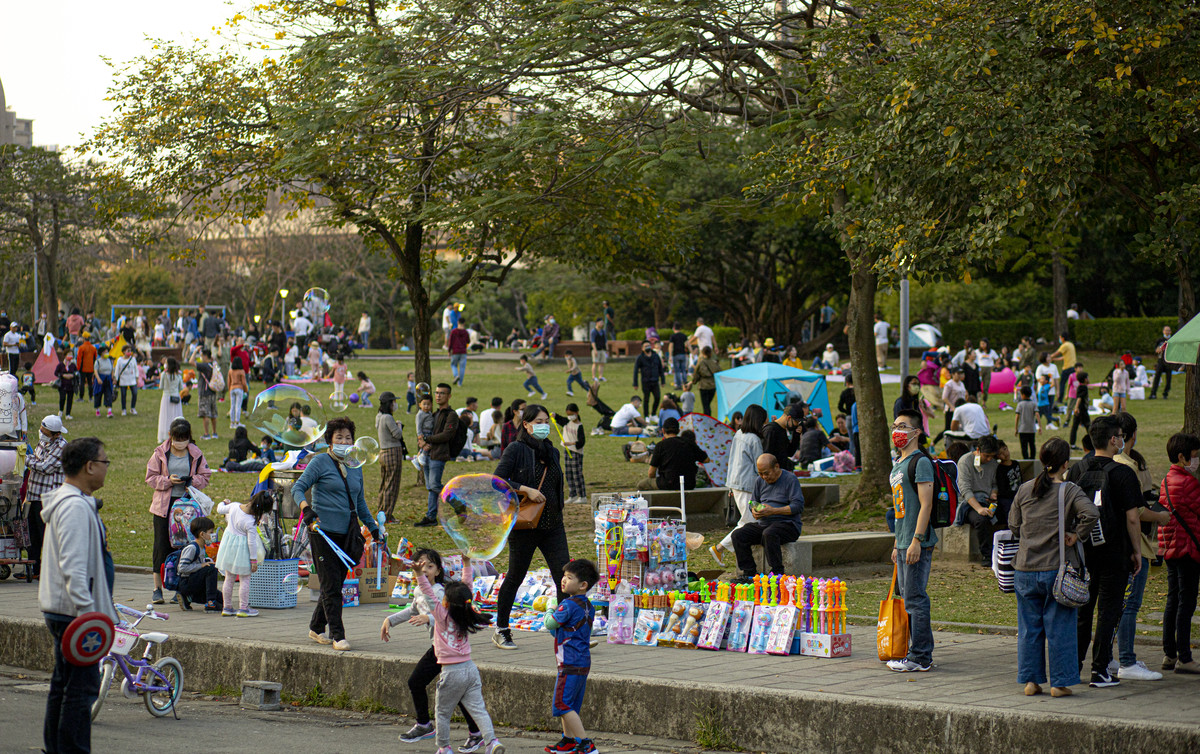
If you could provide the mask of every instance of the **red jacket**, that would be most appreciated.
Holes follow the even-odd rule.
[[[1200,550],[1192,538],[1200,539],[1200,484],[1195,477],[1173,464],[1162,483],[1159,502],[1172,512],[1171,521],[1158,527],[1159,554],[1166,560],[1185,558],[1200,562]],[[1187,530],[1180,524],[1180,519],[1186,524]],[[1167,496],[1168,491],[1170,496],[1168,505]]]

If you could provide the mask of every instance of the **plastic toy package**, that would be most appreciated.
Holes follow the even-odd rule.
[[[663,627],[665,611],[656,609],[643,609],[638,612],[633,635],[633,644],[641,646],[654,646]]]
[[[631,595],[613,595],[609,601],[609,622],[607,628],[607,642],[611,644],[632,644],[635,621],[635,608]]]
[[[767,647],[774,620],[775,607],[766,605],[756,605],[752,621],[750,638],[747,650],[749,654],[767,654]]]
[[[402,607],[408,604],[415,596],[415,581],[412,571],[403,571],[397,574],[390,598],[390,605],[398,607]]]
[[[781,605],[774,608],[774,615],[771,630],[766,643],[766,653],[776,655],[787,655],[792,653],[793,640],[796,635],[797,609],[791,605]]]
[[[732,604],[730,611],[728,638],[725,644],[724,648],[731,651],[746,651],[749,641],[753,615],[755,606],[751,600],[738,600]]]
[[[726,602],[714,602],[709,605],[697,644],[699,648],[714,650],[720,649],[729,636],[729,622],[732,606]]]

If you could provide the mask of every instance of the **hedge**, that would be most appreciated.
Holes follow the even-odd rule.
[[[741,335],[741,329],[734,327],[712,326],[718,356],[731,344],[740,343]],[[634,328],[618,332],[615,340],[631,340],[640,341],[645,338],[645,328]],[[670,330],[667,328],[659,331],[660,338],[665,339],[670,336]]]
[[[1140,355],[1153,354],[1154,345],[1164,326],[1176,327],[1177,317],[1150,317],[1146,318],[1107,318],[1069,321],[1069,331],[1073,341],[1080,350],[1119,353],[1127,351]],[[1013,349],[1025,335],[1043,338],[1047,344],[1057,344],[1057,335],[1053,329],[1053,321],[1049,319],[1016,319],[1012,320],[986,320],[950,323],[942,326],[943,340],[953,350],[957,350],[965,338],[977,343],[980,337],[987,337],[994,349],[1006,344]]]

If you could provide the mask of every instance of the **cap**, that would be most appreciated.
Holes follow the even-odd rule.
[[[10,329],[15,329],[19,327],[19,323],[16,321],[11,321],[10,325]]]
[[[672,417],[665,419],[662,425],[663,432],[674,433],[678,433],[680,425],[678,419]]]
[[[774,338],[768,337],[764,342],[764,347],[772,347],[776,346]]]
[[[68,433],[63,424],[61,418],[56,415],[50,415],[42,419],[41,426],[49,431],[64,434]]]
[[[384,391],[378,395],[377,398],[380,403],[393,402],[395,401],[395,395],[390,391]]]

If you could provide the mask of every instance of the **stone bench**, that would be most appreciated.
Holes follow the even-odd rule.
[[[894,535],[886,532],[848,532],[802,536],[795,542],[781,546],[785,573],[789,575],[809,575],[814,567],[829,566],[860,562],[873,563],[890,562],[891,552],[894,548]],[[759,572],[766,572],[766,565],[762,546],[754,546],[752,550]]]
[[[610,355],[615,356],[629,356],[641,353],[641,340],[610,340],[607,345]]]
[[[834,506],[839,503],[842,485],[834,483],[812,483],[806,482],[801,479],[801,487],[805,501],[805,510]]]
[[[935,547],[935,556],[939,558],[977,563],[983,562],[974,530],[970,525],[944,527],[937,530],[938,543]]]

